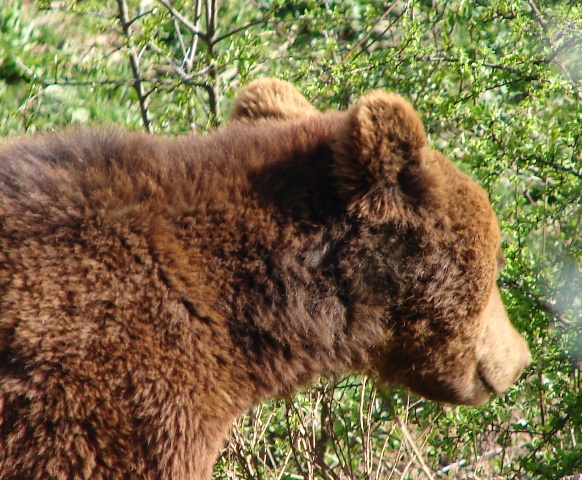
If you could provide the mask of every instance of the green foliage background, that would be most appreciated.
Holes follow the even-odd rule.
[[[292,81],[319,108],[344,108],[370,88],[390,89],[407,96],[421,113],[432,144],[455,160],[489,191],[502,225],[506,267],[500,280],[510,315],[532,347],[533,363],[518,385],[481,408],[448,407],[432,403],[398,390],[385,389],[364,378],[328,379],[292,398],[257,407],[238,422],[217,464],[215,478],[279,479],[560,478],[582,472],[582,396],[580,372],[582,365],[582,7],[578,1],[524,0],[410,0],[406,1],[348,0],[204,0],[3,0],[0,10],[0,135],[7,136],[49,130],[73,123],[112,123],[169,135],[212,128],[226,120],[231,99],[240,86],[259,76],[275,76]]]

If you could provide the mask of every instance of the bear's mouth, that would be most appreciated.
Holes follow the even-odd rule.
[[[482,384],[485,388],[487,390],[492,394],[496,394],[498,391],[489,381],[486,375],[483,370],[483,366],[479,365],[477,367],[477,375]]]

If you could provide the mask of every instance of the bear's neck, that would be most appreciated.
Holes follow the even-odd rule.
[[[282,122],[265,133],[259,125],[236,125],[230,128],[231,136],[209,137],[205,141],[212,145],[217,158],[237,159],[222,165],[196,158],[195,184],[206,185],[203,191],[189,193],[196,203],[180,214],[180,226],[175,245],[155,244],[157,250],[172,248],[172,254],[161,252],[157,257],[171,260],[161,267],[173,290],[188,306],[191,321],[199,328],[213,330],[212,337],[224,345],[220,361],[212,360],[230,374],[225,383],[226,397],[236,398],[242,410],[259,399],[288,392],[322,374],[338,374],[361,367],[366,360],[366,352],[370,339],[345,341],[345,337],[356,334],[357,326],[351,325],[349,300],[338,280],[338,255],[347,238],[356,232],[345,220],[341,203],[337,196],[331,172],[332,153],[330,147],[336,118],[333,114],[319,116],[300,122]],[[199,349],[203,355],[204,345],[193,345]],[[206,164],[209,170],[200,169]]]

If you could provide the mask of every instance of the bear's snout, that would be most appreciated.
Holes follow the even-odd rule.
[[[524,369],[528,367],[531,361],[531,355],[526,341],[511,323],[501,300],[498,288],[494,287],[489,300],[481,316],[483,328],[481,340],[478,344],[478,373],[481,380],[495,393],[499,393],[503,391],[519,378]]]

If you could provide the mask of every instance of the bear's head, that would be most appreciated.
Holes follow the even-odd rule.
[[[352,290],[359,301],[358,311],[363,317],[379,315],[388,320],[387,334],[376,344],[373,365],[382,379],[402,384],[432,399],[465,404],[482,403],[492,393],[502,391],[515,381],[530,359],[529,351],[523,338],[511,324],[501,301],[496,280],[502,260],[497,222],[486,193],[442,155],[427,146],[423,125],[413,108],[398,95],[374,92],[361,99],[348,111],[337,133],[334,148],[334,165],[340,197],[345,201],[347,213],[362,224],[362,233],[353,254],[364,261],[359,272],[353,272],[352,263],[348,260]]]
[[[349,303],[348,336],[360,337],[374,333],[361,368],[373,371],[381,380],[406,386],[431,399],[463,404],[480,404],[492,394],[506,389],[529,363],[530,355],[525,341],[511,324],[502,303],[496,281],[502,261],[499,228],[486,193],[442,155],[427,146],[425,133],[421,120],[410,104],[398,95],[375,91],[365,96],[341,116],[334,115],[335,132],[332,144],[332,174],[347,222],[356,226],[357,235],[343,246],[338,256],[338,267]],[[321,115],[290,85],[282,81],[258,80],[244,89],[235,104],[233,119],[276,118],[280,120],[296,120],[302,116]]]

